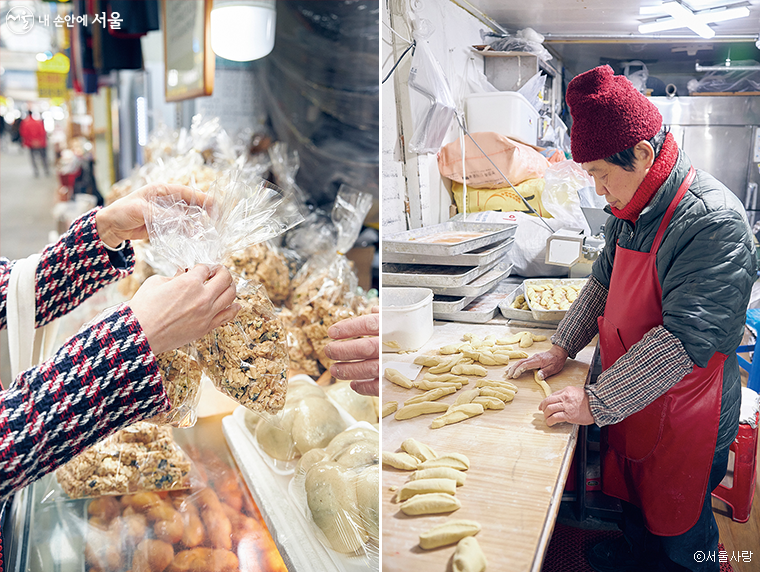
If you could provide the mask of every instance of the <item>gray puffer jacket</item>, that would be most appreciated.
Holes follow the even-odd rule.
[[[680,340],[692,361],[698,366],[705,367],[715,351],[728,355],[724,368],[723,392],[717,449],[721,449],[732,442],[737,433],[741,394],[739,369],[735,352],[742,339],[746,311],[757,270],[754,244],[743,206],[731,191],[708,173],[697,169],[695,179],[679,204],[665,233],[656,258],[657,270],[662,291],[663,323],[665,328]],[[681,150],[674,169],[635,223],[611,216],[606,223],[606,247],[593,267],[593,275],[609,289],[616,244],[635,251],[647,252],[651,249],[659,224],[692,163]]]

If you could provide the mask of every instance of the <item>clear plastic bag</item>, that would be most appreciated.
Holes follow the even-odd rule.
[[[642,93],[646,93],[646,86],[649,76],[648,67],[641,61],[636,60],[624,63],[624,76],[629,79],[635,88]],[[632,68],[640,68],[633,71]]]
[[[481,30],[481,38],[484,43],[489,45],[492,50],[507,52],[525,52],[534,54],[544,61],[552,60],[552,56],[542,44],[543,37],[533,32],[533,34],[521,34],[526,37],[519,37],[520,33],[518,31],[518,36],[512,36]]]
[[[295,475],[289,487],[291,495],[303,512],[323,545],[335,552],[337,557],[345,562],[360,561],[368,565],[368,569],[377,569],[379,553],[379,433],[364,422],[359,422],[333,438],[325,449],[314,449],[299,460]]]
[[[540,96],[545,86],[546,76],[539,72],[526,82],[518,91],[518,92],[526,98],[537,111],[540,111],[544,105],[543,101]]]
[[[190,205],[177,197],[158,197],[149,204],[145,214],[146,224],[153,249],[178,268],[191,268],[199,263],[214,267],[235,253],[275,237],[303,221],[298,201],[265,181],[260,181],[254,188],[239,180],[239,173],[231,172],[214,182],[209,191],[211,203],[207,205]],[[242,308],[235,320],[211,332],[195,344],[203,367],[218,389],[252,410],[275,412],[284,406],[288,366],[287,345],[284,327],[276,315],[264,287],[249,280],[237,279],[237,301]]]
[[[262,570],[269,572],[288,572],[286,567],[260,513],[228,454],[219,448],[220,434],[205,427],[178,432],[177,438],[193,462],[191,488],[159,492],[143,492],[131,495],[107,496],[86,500],[51,503],[44,499],[31,507],[34,525],[28,532],[21,530],[23,546],[28,552],[30,565],[39,570],[77,570],[93,572],[146,572],[159,570],[178,572],[204,571],[227,572]],[[35,488],[47,483],[37,482]],[[37,489],[35,498],[42,497]],[[43,479],[56,480],[51,475]]]
[[[308,338],[313,350],[313,356],[328,370],[333,362],[324,353],[325,346],[331,341],[327,334],[329,327],[340,320],[370,312],[369,302],[358,294],[358,278],[345,254],[354,244],[361,230],[364,219],[372,204],[372,195],[344,187],[337,195],[331,217],[335,232],[330,249],[316,254],[301,268],[293,279],[289,306],[293,316],[288,328],[299,328]]]
[[[153,491],[163,491],[184,489],[190,487],[191,460],[173,440],[171,429],[140,421],[99,442],[56,470],[56,479],[60,489],[55,488],[44,495],[49,501],[68,497],[73,499]]]
[[[447,80],[441,67],[425,41],[418,41],[412,59],[408,82],[410,94],[414,131],[409,143],[409,151],[420,154],[438,152],[454,118],[456,110],[455,102]]]
[[[159,425],[169,425],[181,428],[194,426],[197,419],[197,409],[200,397],[202,370],[194,347],[189,345],[182,348],[169,351],[158,355],[157,360],[166,393],[170,403],[170,410],[147,420],[150,422]]]
[[[542,196],[543,205],[552,216],[554,220],[552,227],[556,230],[563,228],[583,229],[587,237],[591,235],[590,229],[581,209],[578,191],[583,188],[594,185],[593,180],[578,164],[572,161],[563,161],[551,165],[544,174],[546,184]]]

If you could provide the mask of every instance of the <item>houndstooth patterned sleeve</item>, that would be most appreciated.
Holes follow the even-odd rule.
[[[20,374],[15,384],[0,394],[0,502],[12,493],[55,469],[101,439],[130,424],[166,411],[169,405],[155,357],[135,316],[127,305],[120,305],[113,314],[69,339],[55,355],[40,365]]]
[[[40,327],[71,311],[102,287],[128,275],[134,267],[134,252],[130,244],[124,250],[125,268],[115,268],[98,235],[95,218],[96,209],[87,213],[75,221],[64,235],[54,244],[47,247],[43,252],[37,269],[36,280],[36,327]],[[7,259],[0,259],[0,329],[7,327],[6,305],[8,284],[13,263]]]

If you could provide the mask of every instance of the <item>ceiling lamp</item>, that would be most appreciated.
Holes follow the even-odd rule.
[[[647,7],[646,14],[653,14],[655,10],[666,13],[669,17],[659,18],[653,21],[640,24],[638,29],[641,34],[648,34],[680,28],[689,28],[701,37],[708,39],[715,36],[715,31],[707,24],[750,16],[750,12],[746,3],[727,6],[698,11],[694,11],[686,5],[677,0],[664,1],[661,7]]]
[[[273,49],[275,38],[275,25],[276,21],[275,0],[214,0],[211,13],[210,24],[211,47],[215,54],[226,59],[236,61],[249,61],[261,58],[269,54]]]

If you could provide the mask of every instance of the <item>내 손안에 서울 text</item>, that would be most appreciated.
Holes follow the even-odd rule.
[[[752,555],[752,551],[731,551],[730,557],[728,552],[722,550],[720,551],[695,551],[694,558],[696,562],[718,562],[722,563],[729,562],[744,562],[748,563],[751,562]]]
[[[53,26],[60,28],[67,27],[72,29],[76,23],[84,26],[93,25],[99,25],[103,28],[107,27],[113,30],[120,30],[123,20],[118,12],[103,13],[92,15],[86,14],[77,16],[72,14],[64,16],[59,15],[52,19]],[[51,16],[48,14],[35,17],[31,9],[25,6],[17,6],[10,9],[5,17],[8,30],[15,34],[25,34],[29,32],[36,22],[46,27],[51,25]]]

